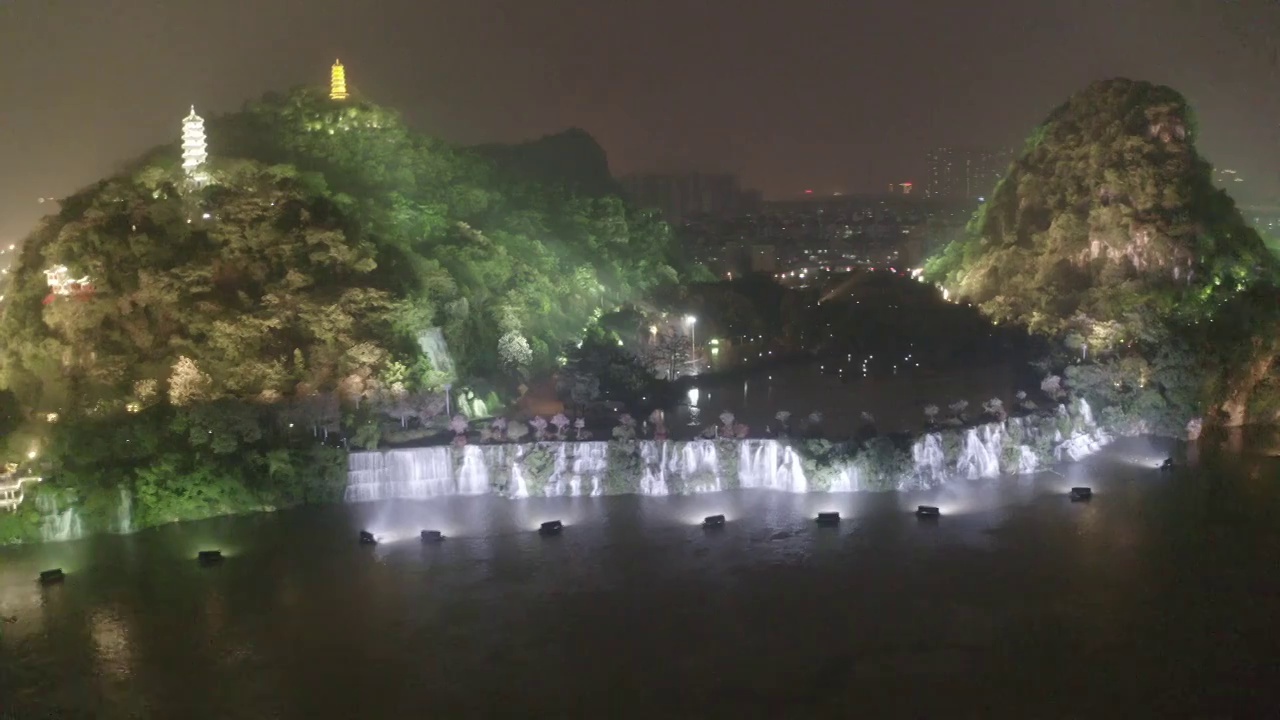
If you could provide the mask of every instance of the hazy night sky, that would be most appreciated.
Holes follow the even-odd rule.
[[[1200,147],[1213,162],[1242,171],[1253,186],[1272,194],[1280,184],[1280,104],[1272,44],[1280,12],[1270,0],[1062,0],[1055,2],[996,0],[648,0],[464,0],[0,0],[0,241],[9,242],[27,232],[41,212],[37,196],[64,196],[145,149],[178,138],[181,119],[193,102],[204,115],[232,110],[268,90],[327,83],[328,66],[340,56],[352,86],[372,101],[399,109],[417,129],[460,143],[520,140],[580,125],[606,148],[615,174],[651,169],[735,170],[769,196],[789,196],[803,190],[877,191],[890,181],[922,180],[923,153],[933,145],[1014,146],[1053,106],[1094,79],[1122,75],[1170,84],[1187,95],[1198,110],[1203,132]]]

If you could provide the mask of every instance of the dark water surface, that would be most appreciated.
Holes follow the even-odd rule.
[[[778,430],[777,412],[785,409],[796,423],[815,411],[823,414],[823,426],[829,437],[848,437],[865,424],[861,413],[871,414],[881,432],[919,431],[925,419],[923,412],[926,405],[938,406],[946,418],[948,405],[958,400],[967,400],[972,415],[980,414],[983,402],[999,397],[1006,407],[1014,407],[1016,390],[1038,390],[1038,381],[1033,379],[1019,385],[1019,375],[1010,364],[974,365],[937,369],[899,369],[891,363],[902,361],[882,355],[869,361],[864,376],[860,356],[853,356],[852,364],[827,359],[792,363],[770,368],[758,368],[742,376],[703,378],[692,383],[698,390],[695,396],[682,398],[683,406],[668,409],[675,437],[694,437],[701,428],[721,423],[718,416],[726,410],[734,414],[737,422],[748,424],[757,436],[765,434],[766,427]],[[696,398],[698,412],[694,430],[687,428],[692,419],[689,401]]]
[[[571,718],[1011,717],[1274,717],[1280,684],[1280,462],[1274,457],[1203,452],[1197,467],[1163,475],[1149,466],[1164,453],[1142,440],[1125,442],[1060,476],[966,482],[932,494],[788,495],[757,491],[677,498],[594,498],[512,501],[488,497],[316,509],[171,526],[130,536],[0,551],[0,614],[17,620],[0,626],[0,718]],[[452,535],[442,546],[422,546],[414,537],[369,548],[355,545],[356,530],[365,527],[394,537],[432,526]],[[922,524],[904,510],[929,500],[944,508],[942,521]],[[40,570],[57,565],[69,572],[64,585],[43,590],[33,581]],[[193,559],[201,548],[222,548],[229,556],[223,566],[201,569]],[[566,521],[562,537],[542,539],[530,529],[552,517]],[[816,528],[810,518],[828,508],[846,516],[839,529]],[[1093,502],[1071,504],[1062,493],[1075,483],[1094,487]],[[695,521],[717,511],[730,517],[722,532],[704,532]]]

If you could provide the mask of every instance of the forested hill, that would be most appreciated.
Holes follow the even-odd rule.
[[[240,112],[208,119],[208,184],[193,188],[182,171],[176,142],[140,157],[128,170],[75,194],[25,242],[0,322],[5,338],[0,378],[32,412],[112,412],[164,402],[176,405],[219,398],[271,400],[336,389],[355,399],[381,388],[425,389],[447,380],[427,359],[419,343],[428,328],[441,327],[462,377],[509,378],[552,366],[565,343],[576,340],[598,316],[665,283],[680,281],[668,227],[605,192],[574,192],[574,184],[602,184],[603,154],[590,138],[577,131],[505,153],[515,162],[553,175],[557,169],[540,159],[565,142],[581,149],[562,182],[515,181],[499,150],[465,150],[409,131],[393,111],[356,101],[335,102],[315,91],[301,89],[251,102]],[[52,292],[45,271],[60,265],[75,282]]]
[[[975,303],[996,321],[1017,323],[1057,340],[1072,357],[1091,357],[1118,373],[1105,384],[1120,389],[1131,381],[1135,391],[1176,376],[1177,387],[1161,387],[1157,397],[1142,402],[1179,405],[1187,412],[1221,411],[1233,425],[1243,422],[1258,390],[1275,385],[1272,367],[1277,351],[1276,260],[1241,216],[1230,197],[1212,184],[1211,167],[1195,150],[1196,126],[1189,103],[1175,90],[1126,78],[1094,83],[1053,111],[1035,131],[961,238],[928,264],[928,274],[958,298]],[[1188,373],[1205,383],[1194,387]]]
[[[531,182],[550,187],[562,187],[570,192],[591,197],[620,196],[623,191],[611,173],[605,151],[590,134],[579,128],[572,129],[535,140],[514,145],[492,144],[473,146],[471,150],[491,160],[515,182]]]

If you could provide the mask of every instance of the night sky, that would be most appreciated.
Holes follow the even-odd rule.
[[[522,140],[577,125],[591,132],[607,150],[615,175],[640,170],[732,170],[773,198],[816,191],[877,191],[890,181],[922,180],[923,154],[931,145],[1014,146],[1057,103],[1092,80],[1120,74],[1170,84],[1190,97],[1202,121],[1201,149],[1217,164],[1243,172],[1258,200],[1280,189],[1280,97],[1273,36],[1280,27],[1280,9],[1270,0],[630,0],[19,0],[0,0],[0,242],[23,236],[41,213],[38,196],[64,196],[153,145],[175,140],[190,103],[205,115],[229,110],[269,90],[327,82],[328,67],[337,56],[347,65],[349,83],[368,99],[399,109],[415,128],[461,143]]]

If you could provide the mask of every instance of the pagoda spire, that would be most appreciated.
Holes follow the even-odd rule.
[[[206,138],[203,119],[197,115],[192,105],[190,113],[183,121],[182,147],[183,168],[189,179],[198,182],[202,182],[205,175],[203,171],[208,156]]]
[[[345,76],[345,69],[339,60],[335,60],[335,62],[331,69],[331,88],[330,97],[334,100],[344,100],[348,98]]]

